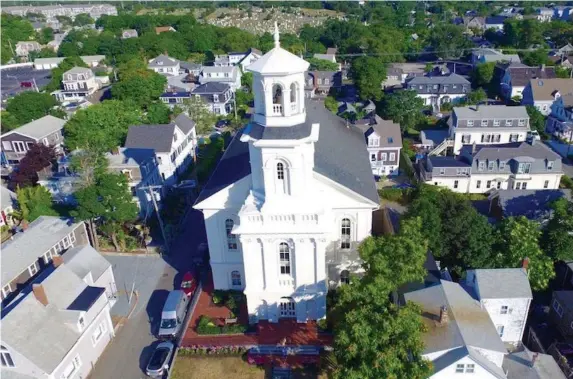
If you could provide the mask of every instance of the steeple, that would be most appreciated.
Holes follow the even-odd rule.
[[[278,25],[276,21],[275,20],[274,27],[274,42],[275,48],[279,48],[280,46],[280,41]]]

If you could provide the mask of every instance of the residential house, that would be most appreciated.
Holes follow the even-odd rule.
[[[146,125],[130,126],[128,132],[124,147],[130,149],[153,149],[155,153],[155,158],[157,162],[158,171],[164,184],[169,185],[176,184],[178,175],[185,171],[188,166],[194,159],[197,142],[197,138],[195,128],[195,123],[185,115],[181,114],[169,124],[159,125]]]
[[[467,271],[465,282],[467,289],[488,313],[502,341],[517,347],[522,341],[532,298],[532,293],[529,282],[527,270],[527,264],[525,260],[523,268],[476,269]]]
[[[417,76],[425,76],[425,64],[417,63],[391,63],[387,71],[387,77],[382,83],[383,88],[402,88],[406,81]]]
[[[157,35],[158,35],[162,33],[169,32],[176,32],[176,28],[175,30],[172,26],[158,26],[160,27],[155,27],[155,31]]]
[[[553,19],[555,11],[551,8],[539,7],[535,9],[536,11],[536,19],[541,22],[549,22]]]
[[[215,113],[217,115],[222,115],[224,116],[230,113],[233,109],[233,98],[234,94],[229,85],[224,83],[216,82],[207,82],[197,87],[191,92],[190,96],[200,97],[206,104],[211,112]]]
[[[137,38],[138,37],[138,33],[137,30],[133,29],[126,29],[122,31],[121,39]]]
[[[400,152],[402,147],[402,142],[400,125],[395,123],[390,120],[385,120],[375,115],[368,118],[369,120],[368,124],[358,126],[364,133],[373,174],[378,177],[398,175],[399,171]]]
[[[505,379],[506,375],[502,368],[505,356],[508,352],[501,339],[499,333],[486,310],[462,288],[459,284],[442,279],[439,283],[422,289],[404,294],[405,300],[414,302],[422,308],[422,320],[426,328],[423,336],[424,348],[422,356],[433,363],[433,372],[429,379],[442,379],[454,378],[464,374],[478,378],[489,379]]]
[[[562,92],[558,91],[554,91],[552,95],[555,99],[551,105],[551,111],[546,122],[546,130],[553,135],[573,143],[573,92],[570,86]],[[571,79],[559,82],[559,89],[565,83],[571,83]]]
[[[346,273],[360,269],[360,261],[355,249],[361,241],[370,235],[373,210],[379,208],[379,200],[366,150],[363,133],[352,125],[348,126],[318,102],[304,101],[305,74],[310,63],[280,47],[278,28],[275,28],[275,47],[247,68],[254,76],[254,109],[249,125],[235,135],[194,206],[204,214],[213,280],[215,289],[245,290],[249,322],[254,323],[264,319],[280,328],[279,320],[286,320],[293,325],[323,318],[326,313],[326,294],[330,286],[340,283]]]
[[[1,337],[2,359],[2,376],[10,378],[49,378],[54,379],[87,377],[106,347],[114,336],[114,328],[110,315],[110,310],[115,301],[115,281],[111,264],[89,245],[76,247],[68,251],[69,257],[54,256],[52,263],[32,283],[23,289],[19,296],[3,308],[2,317],[3,332]]]
[[[565,56],[569,55],[573,55],[573,45],[570,43],[567,44],[555,51],[554,55],[565,55]]]
[[[2,185],[0,188],[0,226],[8,225],[9,226],[13,225],[13,220],[11,215],[13,212],[17,202],[17,195]]]
[[[51,262],[54,257],[65,254],[68,249],[72,247],[89,243],[84,222],[75,223],[70,219],[48,216],[41,216],[35,220],[22,232],[17,233],[9,240],[1,245],[1,255],[2,261],[1,274],[2,300],[17,293]]]
[[[180,74],[182,70],[194,78],[198,78],[203,68],[203,65],[199,63],[180,61]]]
[[[464,145],[476,144],[502,144],[512,142],[521,142],[526,140],[527,134],[530,130],[529,117],[525,106],[511,107],[503,105],[475,105],[477,106],[454,107],[451,116],[448,120],[449,130],[449,137],[453,143],[453,150],[454,154],[458,154],[460,150]]]
[[[520,190],[509,190],[495,191],[490,194],[488,198],[490,202],[488,214],[500,220],[509,217],[518,217],[522,216],[539,223],[543,225],[548,222],[552,214],[551,206],[553,202],[563,198],[571,200],[571,190],[567,189]]]
[[[556,19],[560,19],[566,21],[568,21],[572,19],[573,11],[573,7],[565,5],[566,6],[556,5],[554,7],[553,5],[554,14],[554,18]]]
[[[55,57],[53,58],[39,58],[34,60],[34,69],[39,70],[50,70],[57,67],[66,58],[62,57]],[[97,55],[93,56],[79,56],[89,67],[95,67],[101,64],[101,62],[105,59],[105,55]]]
[[[524,105],[534,105],[543,115],[548,116],[552,111],[552,106],[555,101],[563,96],[573,96],[573,79],[553,78],[555,79],[531,79],[523,91],[523,97],[521,103]]]
[[[494,29],[494,30],[499,32],[503,32],[504,23],[507,18],[503,16],[492,16],[490,17],[486,17],[485,20],[485,29]]]
[[[217,56],[214,63],[214,66],[233,66],[237,65],[240,66],[243,72],[246,68],[246,67],[253,63],[263,55],[261,51],[257,49],[253,48],[249,48],[246,52],[232,52],[226,55]]]
[[[164,103],[171,108],[178,106],[182,106],[186,100],[190,99],[191,92],[185,91],[169,91],[164,93],[160,96],[160,100]]]
[[[199,82],[202,84],[215,82],[227,84],[231,89],[234,92],[241,87],[241,78],[242,74],[239,68],[235,66],[205,66],[199,78]]]
[[[32,144],[37,143],[41,143],[47,146],[54,146],[58,154],[63,152],[62,146],[64,142],[63,131],[63,127],[66,121],[65,120],[48,115],[6,133],[1,136],[2,142],[2,164],[9,166],[16,166],[25,155]]]
[[[560,66],[564,68],[571,69],[573,66],[573,55],[566,56],[556,55],[552,55],[554,56],[549,56],[548,59],[556,66]]]
[[[500,51],[494,49],[488,48],[482,48],[484,49],[473,50],[471,59],[474,66],[481,63],[500,62],[512,62],[521,63],[519,55],[515,54],[504,54]]]
[[[306,75],[305,96],[311,98],[315,98],[315,95],[321,96],[325,96],[329,94],[332,88],[339,89],[342,85],[342,73],[339,71],[309,71]]]
[[[149,194],[148,186],[156,186],[162,184],[162,178],[159,172],[156,157],[156,152],[152,149],[142,149],[121,147],[114,149],[110,152],[106,153],[106,158],[108,162],[108,171],[125,175],[127,179],[129,188],[133,198],[140,210],[140,215],[144,218],[152,213],[153,207],[152,200]]]
[[[101,87],[101,83],[97,81],[95,76],[91,69],[82,67],[75,67],[63,73],[62,80],[63,89],[55,91],[51,93],[58,101],[64,103],[85,101]]]
[[[468,193],[486,193],[506,189],[527,190],[558,189],[563,172],[561,158],[558,154],[542,143],[531,138],[531,141],[496,145],[466,145],[461,149],[459,157],[438,157],[428,156],[425,160],[420,162],[421,179],[428,184],[444,186],[455,192]]]
[[[520,63],[511,63],[506,65],[502,75],[501,84],[501,90],[502,96],[506,99],[521,98],[525,88],[531,79],[547,79],[556,78],[556,75],[554,67],[547,67],[544,65],[537,67],[530,67]]]
[[[448,103],[455,103],[463,100],[471,90],[471,83],[463,77],[457,74],[450,74],[442,76],[419,76],[414,78],[407,82],[407,89],[415,91],[418,97],[424,99],[424,105],[430,105],[437,109],[443,104]]]
[[[149,60],[148,67],[151,70],[163,75],[170,76],[174,76],[179,75],[180,69],[180,61],[174,58],[171,58],[165,55],[161,55],[153,59]]]
[[[564,290],[562,291],[554,291],[552,295],[551,305],[549,313],[549,318],[556,327],[560,333],[565,339],[569,339],[573,338],[573,291],[569,290]]]
[[[566,379],[566,377],[555,360],[553,356],[546,354],[531,351],[524,347],[521,348],[505,356],[502,368],[507,374],[507,379]]]
[[[30,53],[31,52],[35,51],[39,51],[43,48],[42,47],[38,42],[34,41],[21,41],[16,44],[15,48],[15,52],[17,56],[22,57],[28,57]]]
[[[469,16],[467,17],[463,17],[462,22],[465,28],[469,31],[473,29],[481,31],[485,31],[486,27],[485,17],[475,16]]]
[[[117,9],[115,6],[108,4],[84,4],[73,3],[69,4],[63,4],[39,6],[17,6],[3,7],[1,12],[25,17],[29,13],[36,13],[44,15],[46,18],[51,19],[57,16],[66,16],[74,19],[78,14],[85,13],[89,14],[91,18],[96,20],[103,15],[117,16]]]

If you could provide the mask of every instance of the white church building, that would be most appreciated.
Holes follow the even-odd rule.
[[[235,136],[194,206],[204,214],[213,278],[215,289],[241,289],[246,295],[250,322],[261,320],[276,322],[282,318],[296,319],[299,323],[322,318],[326,315],[326,295],[328,288],[347,281],[349,272],[360,270],[360,261],[356,249],[360,241],[369,236],[372,228],[372,212],[380,206],[362,131],[352,126],[348,127],[343,121],[325,109],[323,104],[304,100],[305,73],[310,64],[280,47],[278,29],[275,24],[275,47],[247,68],[253,75],[255,107],[251,122]]]

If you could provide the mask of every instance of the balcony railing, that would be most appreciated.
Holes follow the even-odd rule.
[[[280,277],[279,280],[279,286],[282,287],[294,287],[294,278],[290,277]]]
[[[282,115],[283,111],[283,106],[279,104],[273,104],[273,115]]]

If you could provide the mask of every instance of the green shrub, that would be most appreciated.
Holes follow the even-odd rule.
[[[326,318],[324,318],[319,320],[318,319],[317,325],[320,330],[324,330],[324,331],[328,330],[328,323]]]
[[[383,188],[379,190],[378,189],[379,196],[382,198],[390,201],[399,202],[402,200],[403,196],[402,189],[396,188]]]
[[[203,315],[200,318],[196,330],[198,334],[203,335],[231,334],[241,334],[246,332],[247,328],[245,325],[237,324],[229,325],[225,325],[221,327],[215,325],[209,317]]]
[[[572,179],[564,174],[561,178],[560,186],[563,188],[567,188],[573,190],[573,179]]]

